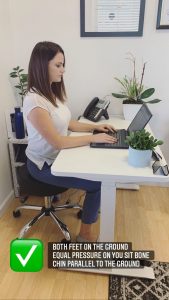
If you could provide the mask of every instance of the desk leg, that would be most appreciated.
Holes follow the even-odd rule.
[[[105,183],[103,182],[101,186],[101,206],[100,227],[100,235],[99,242],[113,242],[114,238],[115,213],[116,195],[116,185],[112,183]],[[82,268],[76,269],[61,269],[64,270],[74,271],[89,272],[103,274],[115,275],[122,276],[126,276],[137,277],[154,279],[154,273],[152,268],[150,267],[145,267],[141,269],[122,269],[124,268],[118,269],[115,268],[111,269],[80,269]]]
[[[114,235],[115,215],[116,195],[116,187],[115,183],[106,183],[102,182],[101,189],[101,207],[100,226],[100,236],[99,241],[102,242],[110,242],[114,241]]]

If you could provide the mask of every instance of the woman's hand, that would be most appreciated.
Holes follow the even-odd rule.
[[[100,134],[95,134],[91,136],[91,142],[96,143],[116,143],[117,141],[117,139],[116,138],[109,135],[105,133],[98,133]]]
[[[116,130],[112,125],[108,124],[98,124],[100,125],[96,125],[94,126],[94,130],[105,132],[105,133],[109,131],[116,132]]]

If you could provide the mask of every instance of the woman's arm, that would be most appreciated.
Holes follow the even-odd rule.
[[[36,106],[28,115],[28,119],[31,123],[36,129],[47,141],[50,144],[55,148],[60,150],[61,149],[75,147],[87,145],[91,143],[91,142],[104,143],[112,143],[116,142],[116,139],[104,133],[93,135],[88,135],[75,137],[67,136],[61,136],[58,132],[54,125],[52,120],[48,112],[44,109],[37,107]]]
[[[69,124],[69,130],[77,132],[92,132],[94,130],[102,131],[103,132],[107,132],[108,130],[115,131],[116,131],[114,127],[112,125],[108,124],[88,124],[76,121],[77,120],[71,120]]]
[[[68,129],[75,132],[92,132],[95,128],[95,124],[88,124],[80,122],[75,120],[71,120],[69,124],[69,128]]]

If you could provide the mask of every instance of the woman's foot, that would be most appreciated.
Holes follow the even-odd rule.
[[[85,239],[79,235],[76,237],[76,242],[79,243],[88,243],[97,242],[97,240],[91,240]]]
[[[81,223],[81,226],[79,234],[77,237],[76,241],[79,242],[96,242],[97,240],[96,234],[95,236],[92,232],[92,224],[89,224]]]

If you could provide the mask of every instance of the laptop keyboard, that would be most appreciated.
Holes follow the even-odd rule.
[[[114,144],[117,146],[121,146],[125,144],[126,145],[126,143],[124,143],[124,142],[126,138],[127,134],[126,130],[120,130],[116,132],[112,132],[110,131],[107,133],[113,137],[117,138],[117,142]],[[110,144],[106,143],[106,146],[110,145],[110,149],[112,146],[112,144]]]
[[[126,137],[127,135],[127,131],[124,129],[120,130],[119,130],[116,132],[108,131],[107,134],[111,135],[113,137],[117,138],[117,142],[115,143],[92,143],[91,145],[92,147],[103,148],[128,148],[128,146],[125,142]],[[97,133],[99,132],[94,132],[94,134]]]

